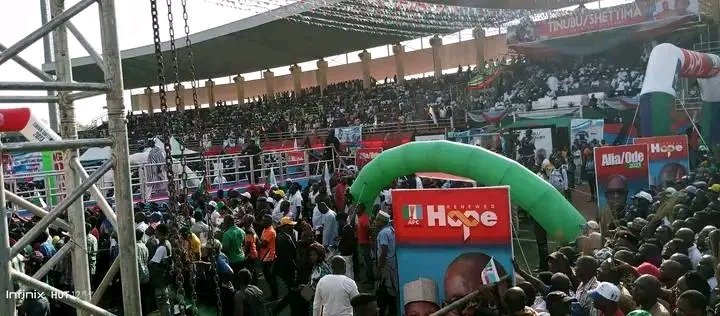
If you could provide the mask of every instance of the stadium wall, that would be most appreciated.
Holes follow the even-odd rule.
[[[455,68],[459,65],[465,67],[475,64],[476,56],[474,39],[455,43],[443,45],[440,50],[442,63],[445,69]],[[405,51],[404,58],[405,74],[409,76],[433,71],[432,49],[428,47],[423,50]],[[362,70],[360,62],[356,62],[327,68],[327,83],[329,84],[358,79],[362,79]],[[396,72],[395,63],[395,55],[373,59],[371,63],[371,76],[380,81],[394,76]],[[485,55],[487,59],[495,59],[508,53],[505,34],[485,37]],[[237,99],[235,84],[216,84],[214,88],[215,100],[223,100],[233,103]],[[244,86],[244,93],[246,98],[264,95],[267,91],[264,79],[257,80],[245,81]],[[293,84],[292,75],[275,76],[274,90],[277,92],[293,90]],[[317,86],[316,70],[301,72],[301,84],[303,88]],[[141,93],[132,96],[131,101],[134,109],[147,111],[147,97]],[[192,108],[192,99],[191,90],[186,85],[182,98],[187,108]],[[208,101],[207,91],[201,86],[198,90],[199,103],[207,105]],[[156,92],[151,96],[155,111],[159,108],[159,99]]]

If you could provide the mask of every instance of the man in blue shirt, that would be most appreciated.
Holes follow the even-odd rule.
[[[377,247],[377,274],[379,277],[381,287],[378,290],[379,294],[378,303],[380,310],[380,315],[384,315],[386,307],[392,315],[397,314],[395,300],[398,294],[397,276],[398,278],[395,248],[395,231],[391,224],[390,215],[383,211],[379,211],[375,219],[375,225],[379,230],[376,243]]]

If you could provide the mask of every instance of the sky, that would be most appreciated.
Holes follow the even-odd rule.
[[[267,10],[269,6],[275,7],[294,2],[296,0],[246,0],[238,1],[245,4],[243,8],[221,6],[217,4],[227,0],[187,0],[191,33],[197,32],[229,23]],[[121,50],[152,44],[152,33],[149,0],[117,0],[116,9],[119,41]],[[0,43],[9,47],[36,29],[41,26],[40,0],[12,1],[12,5],[5,4],[0,12]],[[96,51],[100,51],[100,33],[97,4],[94,4],[70,20],[80,30]],[[87,125],[106,114],[104,96],[75,101],[77,123]],[[0,65],[0,81],[40,81],[36,77],[12,61]],[[39,40],[18,55],[40,69],[44,59],[42,40]],[[30,107],[34,115],[43,120],[48,120],[47,104],[0,104],[4,108]],[[160,18],[161,40],[169,40],[167,32],[167,9],[165,1],[158,0],[158,13]],[[175,22],[176,38],[184,37],[180,1],[174,0],[173,14]],[[69,49],[71,58],[88,56],[88,53],[68,31]],[[356,54],[350,52],[345,56],[335,56],[328,59],[330,66],[347,62],[356,62]],[[33,92],[21,91],[0,91],[0,95],[45,95],[44,91]],[[455,41],[473,38],[468,30],[450,37],[457,37]],[[601,3],[603,7],[617,5],[628,0],[606,0]],[[419,49],[422,45],[421,39],[406,43],[409,49]],[[315,61],[300,64],[304,71],[314,68]],[[130,91],[125,91],[125,109],[130,109]],[[287,72],[287,66],[270,69],[276,72],[276,76]],[[66,0],[66,8],[76,4],[78,0]],[[370,51],[374,58],[383,57],[374,51]],[[598,3],[585,5],[589,8],[597,8]],[[229,78],[225,82],[221,80],[218,84],[229,83]],[[253,79],[253,76],[246,76],[246,80]],[[376,48],[382,51],[384,47]]]

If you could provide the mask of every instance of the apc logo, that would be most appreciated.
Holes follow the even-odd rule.
[[[448,226],[453,227],[462,227],[463,231],[463,241],[467,241],[470,236],[470,229],[480,225],[487,227],[492,227],[496,225],[498,221],[497,215],[495,212],[487,210],[481,213],[475,210],[470,209],[461,211],[462,210],[452,210],[446,213],[446,205],[441,205],[435,206],[430,204],[427,208],[427,218],[429,227],[444,227]]]

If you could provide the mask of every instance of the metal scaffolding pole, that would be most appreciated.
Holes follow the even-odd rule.
[[[20,56],[16,56],[11,59],[43,81],[54,81],[54,79],[47,74],[42,71],[28,62]],[[7,50],[7,47],[0,43],[0,51],[4,51]]]
[[[96,83],[82,82],[78,83],[70,82],[59,82],[54,81],[50,82],[0,82],[0,90],[47,90],[70,91],[106,91],[108,88],[106,84],[102,83]]]
[[[4,190],[6,199],[10,202],[30,212],[34,215],[42,218],[48,215],[48,212],[41,208],[35,205],[21,197],[7,190]],[[70,225],[65,220],[58,218],[52,223],[59,228],[64,230],[69,231]]]
[[[70,8],[55,16],[49,22],[44,24],[39,28],[28,35],[14,45],[13,45],[0,54],[0,65],[15,56],[41,38],[45,35],[73,17],[89,6],[96,2],[96,0],[82,0]]]
[[[84,310],[89,312],[93,315],[115,316],[115,315],[101,308],[80,299],[75,296],[39,281],[27,275],[11,269],[11,274],[14,279],[23,284],[43,292],[49,297],[56,299],[73,307],[79,310]]]
[[[51,151],[92,147],[103,147],[112,145],[113,141],[108,138],[95,138],[93,139],[79,139],[73,140],[51,141],[32,143],[28,142],[20,143],[16,143],[0,144],[0,151],[11,153],[16,153],[18,152],[23,153],[30,152]]]
[[[97,205],[101,210],[108,220],[113,228],[117,231],[117,219],[115,214],[111,207],[100,190],[95,184],[90,187],[90,192],[92,196],[95,200]],[[87,181],[89,177],[86,170],[82,166],[78,158],[71,160],[71,169],[73,167],[83,181]]]
[[[120,269],[122,289],[122,298],[125,315],[142,315],[139,278],[136,260],[135,232],[130,173],[128,136],[123,98],[123,88],[122,71],[118,41],[114,0],[99,0],[103,59],[106,66],[105,81],[109,88],[106,98],[107,102],[109,135],[114,139],[113,148],[113,156],[118,158],[114,168],[115,192],[115,202],[118,226]]]
[[[49,224],[55,220],[59,216],[74,202],[84,194],[89,188],[93,184],[99,180],[104,174],[112,168],[113,162],[111,159],[105,163],[97,170],[93,173],[89,179],[81,184],[67,195],[56,207],[55,209],[50,212],[30,229],[22,238],[19,239],[11,249],[11,256],[15,256],[23,247],[27,245],[38,236],[40,232],[45,231]]]
[[[56,96],[0,96],[0,103],[54,103],[59,101],[59,98]]]
[[[6,204],[4,190],[1,190],[0,195],[0,280],[0,289],[4,295],[0,295],[0,315],[7,315],[12,316],[16,315],[15,301],[11,296],[6,294],[7,293],[14,291],[11,272],[11,261],[12,257],[10,255],[11,250],[9,242],[9,236],[8,211]],[[0,168],[0,183],[4,184],[4,168]],[[4,165],[3,158],[0,154],[0,165]]]
[[[83,246],[72,247],[71,259],[72,265],[72,277],[74,290],[78,298],[88,302],[91,298],[91,289],[88,257],[85,250],[87,243],[87,236],[85,230],[85,215],[82,195],[70,204],[67,211],[71,229],[69,233],[72,240],[78,245]],[[72,83],[73,80],[68,41],[67,27],[64,23],[57,26],[52,33],[53,39],[53,48],[56,72],[56,77],[59,82]],[[68,91],[59,91],[60,126],[61,134],[64,140],[76,140],[78,137],[74,103],[67,97]],[[64,168],[65,184],[68,191],[72,191],[80,186],[80,177],[74,167]],[[65,0],[50,0],[51,16],[59,16],[65,11]],[[69,148],[62,153],[65,166],[69,166],[80,155],[77,148]],[[75,313],[79,316],[89,315],[84,309],[77,309]]]
[[[97,52],[82,34],[70,21],[69,21],[65,24],[67,28],[78,41],[85,49],[98,66],[104,73],[105,67],[104,63],[102,59]]]
[[[101,282],[92,296],[91,303],[98,304],[102,298],[102,297],[109,287],[116,275],[119,270],[120,257],[116,257],[103,278]]]
[[[58,111],[57,104],[53,102],[48,102],[49,124],[52,129],[57,133],[59,133],[59,115]],[[52,62],[52,49],[51,44],[50,37],[46,34],[43,38],[44,57],[44,61],[47,65]],[[44,26],[48,21],[48,9],[47,0],[40,0],[41,16],[41,22]],[[50,97],[55,96],[55,91],[47,91],[47,95]]]

